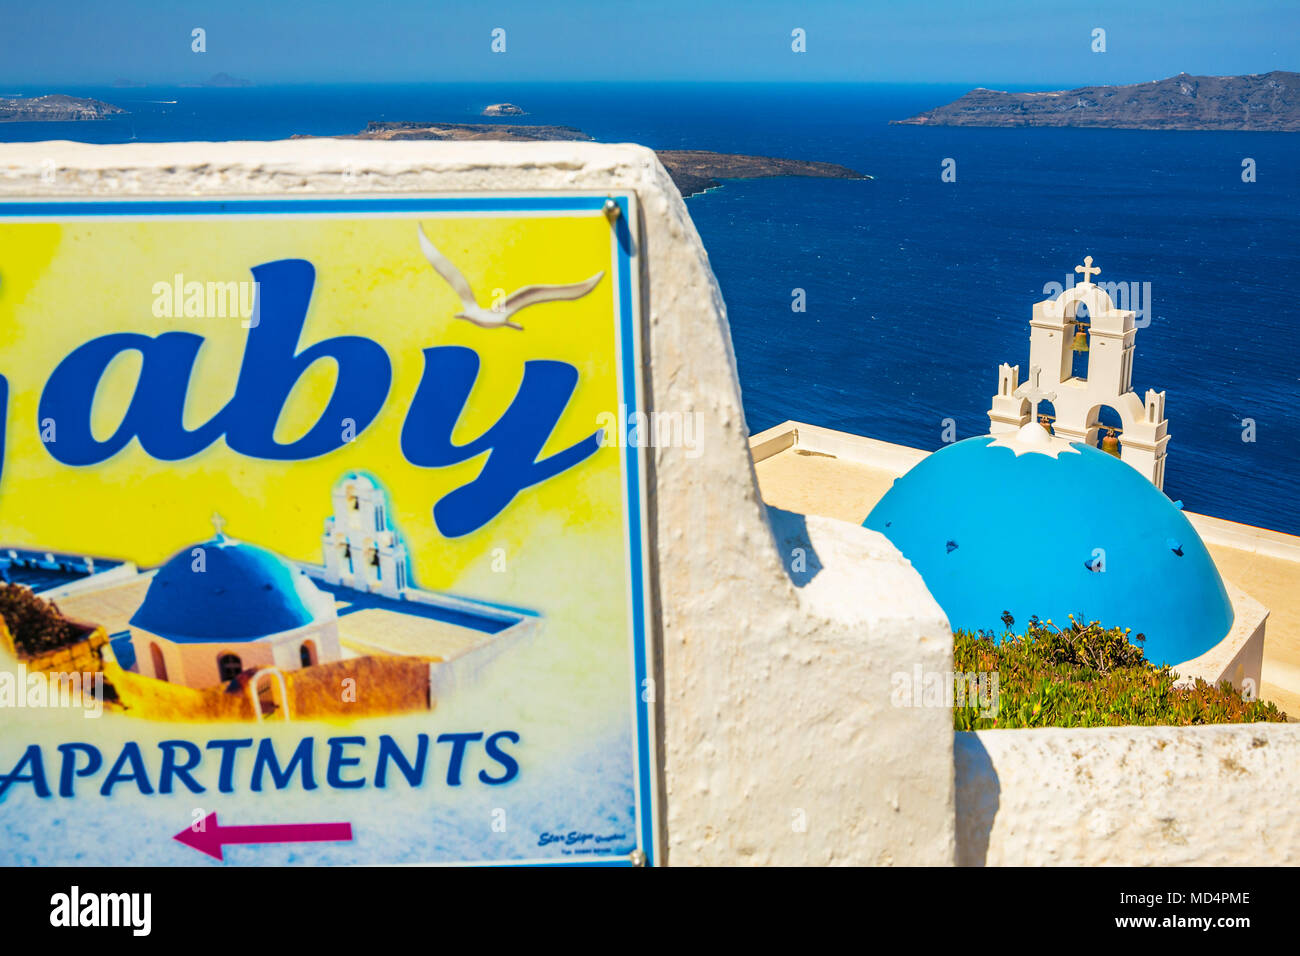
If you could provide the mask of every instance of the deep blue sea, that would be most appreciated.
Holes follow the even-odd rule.
[[[890,126],[888,122],[949,101],[966,89],[948,86],[613,85],[268,87],[237,89],[0,88],[0,96],[62,92],[105,99],[131,112],[101,123],[0,124],[0,140],[74,139],[94,142],[256,139],[357,132],[370,120],[474,121],[484,104],[510,100],[530,111],[524,122],[573,125],[602,140],[836,161],[876,177],[871,181],[781,179],[735,182],[687,201],[727,303],[750,430],[795,419],[924,448],[940,447],[944,419],[954,419],[958,438],[984,434],[999,362],[1028,366],[1028,321],[1048,282],[1064,283],[1086,254],[1104,269],[1098,281],[1151,283],[1150,326],[1138,331],[1133,387],[1166,389],[1171,436],[1165,491],[1194,511],[1300,534],[1300,350],[1291,322],[1300,316],[1300,134],[1046,129],[954,129]],[[1063,506],[1096,514],[1087,488],[1063,489]],[[793,289],[806,290],[806,312],[791,311]],[[1257,182],[1241,181],[1244,158],[1255,160]],[[941,181],[942,162],[956,160],[956,182]],[[1255,422],[1255,442],[1243,442],[1243,419]]]

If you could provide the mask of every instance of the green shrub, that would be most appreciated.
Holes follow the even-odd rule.
[[[1020,727],[1071,727],[1183,725],[1287,720],[1273,703],[1245,700],[1226,680],[1217,688],[1198,678],[1191,687],[1173,687],[1178,675],[1167,666],[1156,667],[1143,656],[1141,633],[1128,641],[1129,629],[1103,627],[1099,622],[1080,624],[1072,615],[1066,628],[1032,618],[1023,635],[958,631],[954,633],[954,663],[957,673],[997,673],[998,687],[996,711],[972,699],[954,706],[954,728],[960,730]],[[1015,624],[1008,613],[1002,617],[1009,630]]]

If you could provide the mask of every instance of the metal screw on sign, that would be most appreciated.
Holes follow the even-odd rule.
[[[632,866],[637,867],[644,867],[646,864],[646,857],[643,851],[639,848],[632,851],[629,855],[629,860]]]
[[[618,219],[621,215],[621,209],[617,202],[612,199],[607,199],[604,204],[603,210],[605,215],[612,221]]]

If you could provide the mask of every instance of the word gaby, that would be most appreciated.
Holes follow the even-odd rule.
[[[12,786],[30,785],[39,798],[68,798],[95,793],[110,798],[119,787],[143,794],[204,793],[213,788],[226,795],[237,791],[262,792],[268,785],[278,791],[296,785],[303,791],[315,790],[323,783],[332,790],[387,788],[390,779],[420,788],[433,765],[449,787],[460,787],[468,776],[489,787],[508,783],[519,774],[517,759],[504,749],[504,743],[518,744],[520,735],[512,731],[499,731],[485,737],[484,732],[444,733],[431,740],[429,734],[418,734],[413,746],[403,747],[390,735],[382,735],[373,743],[363,736],[330,737],[322,742],[304,736],[287,756],[269,737],[256,742],[250,738],[209,740],[203,748],[190,740],[163,740],[148,757],[139,743],[126,741],[112,758],[90,743],[72,742],[60,744],[49,754],[38,743],[28,746],[11,770],[0,774],[0,800]]]
[[[64,465],[80,467],[107,461],[135,439],[149,456],[166,463],[193,457],[222,438],[233,452],[252,458],[281,461],[316,458],[342,448],[374,422],[387,400],[394,372],[388,354],[376,341],[360,336],[336,336],[297,350],[314,285],[315,267],[304,259],[285,259],[252,268],[257,287],[256,324],[250,322],[241,365],[228,403],[207,422],[190,429],[183,420],[191,377],[204,336],[174,330],[154,336],[124,332],[102,335],[77,347],[50,373],[39,402],[38,426],[46,451]],[[472,533],[502,512],[519,492],[567,470],[594,454],[602,444],[599,430],[539,461],[539,457],[579,383],[577,368],[568,363],[549,360],[526,360],[519,389],[503,415],[479,437],[460,445],[451,438],[478,376],[479,355],[468,347],[448,346],[423,349],[425,371],[407,412],[399,443],[406,461],[423,468],[448,467],[488,454],[477,477],[442,497],[432,508],[434,523],[446,538]],[[338,368],[334,390],[312,427],[294,442],[277,442],[274,432],[289,396],[309,367],[319,360],[331,360]],[[138,352],[143,360],[133,395],[117,429],[102,442],[91,432],[96,391],[111,362],[125,352]],[[8,383],[0,376],[0,406],[7,400]],[[5,441],[0,433],[0,470]]]

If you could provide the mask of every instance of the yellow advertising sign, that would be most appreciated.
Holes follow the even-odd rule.
[[[654,853],[645,609],[646,559],[643,454],[625,430],[641,416],[635,197],[565,195],[0,203],[0,578],[0,857],[7,863],[119,863],[642,862]],[[65,821],[62,840],[45,842],[52,820]]]

